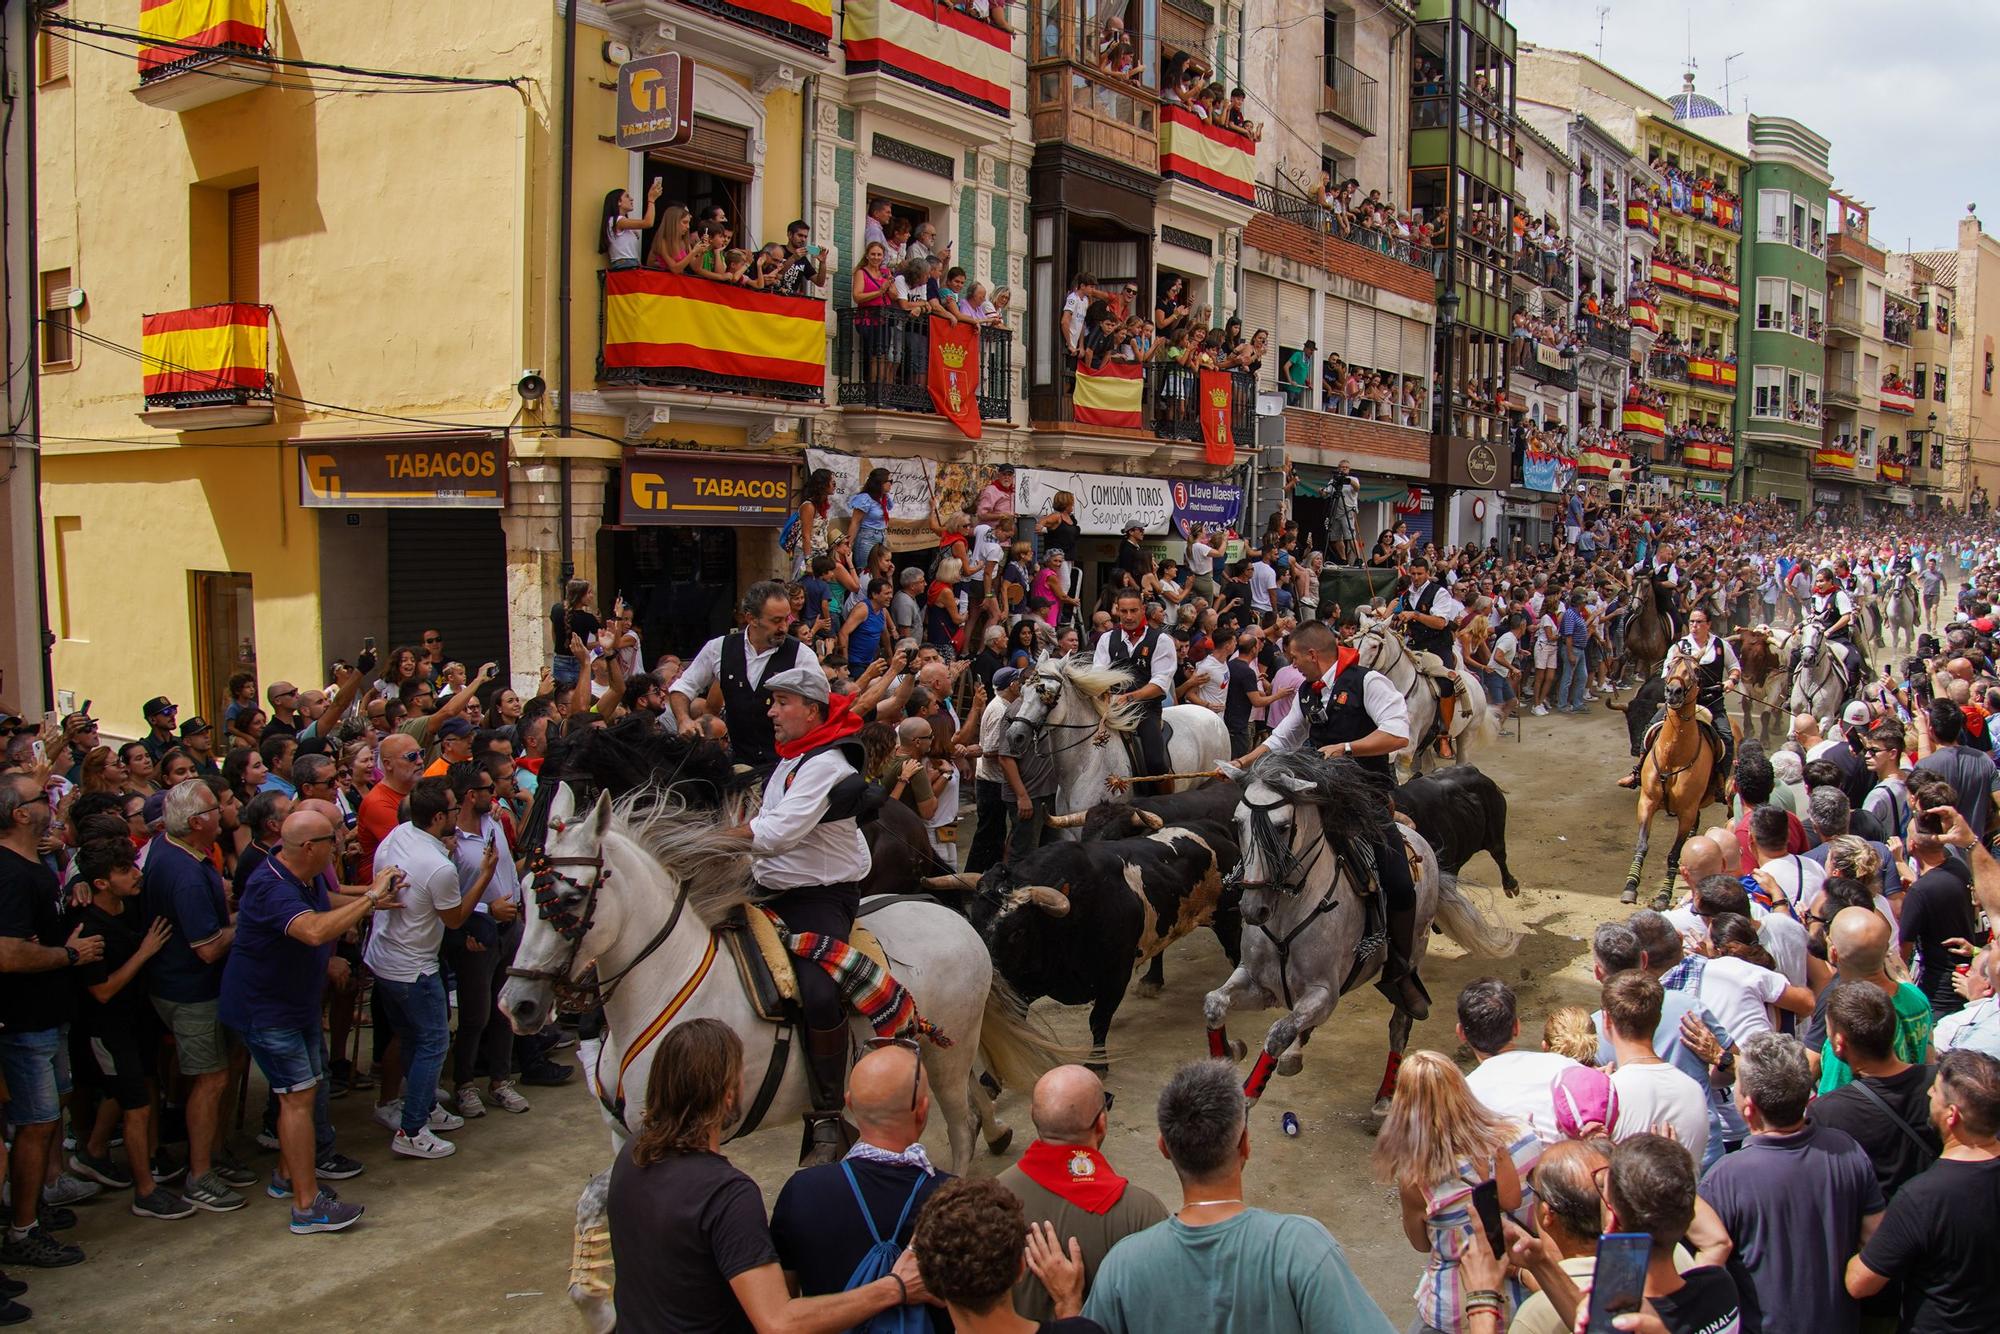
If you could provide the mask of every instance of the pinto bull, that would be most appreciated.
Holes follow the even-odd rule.
[[[1441,872],[1454,877],[1471,857],[1483,851],[1490,855],[1501,872],[1503,889],[1510,898],[1518,895],[1520,887],[1508,867],[1506,853],[1507,801],[1498,785],[1474,766],[1462,765],[1415,777],[1396,789],[1396,808],[1408,817],[1436,853]]]
[[[1206,823],[1164,829],[1135,838],[1053,843],[986,871],[969,906],[969,915],[987,943],[997,971],[1024,1001],[1045,997],[1067,1005],[1089,1004],[1093,1060],[1102,1064],[1108,1030],[1137,963],[1156,958],[1169,944],[1212,920],[1223,889],[1223,877],[1238,855],[1234,835],[1226,824]]]

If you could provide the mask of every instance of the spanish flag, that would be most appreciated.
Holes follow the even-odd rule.
[[[1011,38],[991,24],[947,6],[919,0],[848,0],[843,11],[842,39],[848,75],[882,71],[1003,118],[1012,111]]]
[[[1629,303],[1629,316],[1633,326],[1658,333],[1660,328],[1657,307],[1651,301],[1635,298]]]
[[[733,6],[786,23],[818,36],[830,38],[833,30],[830,0],[729,0]]]
[[[1726,387],[1734,387],[1738,381],[1737,367],[1734,363],[1720,362],[1716,364],[1717,376],[1717,383]]]
[[[1714,443],[1703,441],[1691,441],[1685,447],[1683,457],[1685,464],[1690,467],[1723,472],[1733,472],[1733,446],[1725,443]]]
[[[1576,471],[1579,477],[1594,480],[1607,480],[1618,470],[1620,465],[1630,460],[1629,452],[1609,442],[1585,445],[1579,456]]]
[[[822,300],[757,291],[707,279],[648,269],[629,269],[605,274],[605,367],[696,370],[753,381],[774,381],[817,388],[824,385],[826,348],[825,304]]]
[[[1623,406],[1622,424],[1625,432],[1656,438],[1663,438],[1665,425],[1664,413],[1661,409],[1636,400],[1627,400]]]
[[[266,0],[139,0],[139,31],[148,44],[141,47],[138,57],[141,74],[200,54],[201,49],[227,46],[261,50],[266,46]]]
[[[1651,205],[1641,200],[1628,200],[1626,207],[1626,220],[1629,228],[1643,230],[1655,230],[1657,225]]]
[[[1720,300],[1731,306],[1737,306],[1740,302],[1740,287],[1736,284],[1724,281],[1718,283],[1720,290]]]
[[[270,326],[272,307],[239,303],[224,303],[142,316],[143,391],[149,401],[159,397],[233,390],[264,393],[270,390]]]
[[[1137,430],[1142,428],[1143,366],[1136,362],[1110,361],[1097,371],[1078,363],[1074,395],[1074,419],[1077,423]]]
[[[1851,469],[1854,465],[1857,457],[1854,451],[1835,443],[1818,447],[1813,456],[1814,467],[1828,468]]]
[[[1165,103],[1160,108],[1159,169],[1162,175],[1176,177],[1246,203],[1254,202],[1255,144],[1246,134],[1208,123],[1184,107]]]
[[[1692,381],[1707,383],[1714,383],[1717,378],[1717,363],[1709,358],[1700,356],[1692,356],[1687,359],[1687,376]]]
[[[1723,284],[1717,279],[1703,275],[1695,275],[1694,280],[1696,294],[1713,299],[1719,300],[1723,298]]]
[[[1881,480],[1885,482],[1901,483],[1906,476],[1905,465],[1884,459],[1878,461],[1878,471]]]

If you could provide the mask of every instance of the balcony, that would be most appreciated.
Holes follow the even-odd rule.
[[[828,69],[833,26],[831,0],[604,0],[604,12],[616,24],[641,31],[701,60],[750,67],[756,80],[795,85],[802,75]]]
[[[142,366],[145,409],[138,415],[151,427],[180,431],[259,425],[273,421],[276,357],[274,312],[271,306],[223,303],[142,316]]]
[[[1885,304],[1882,336],[1884,343],[1907,348],[1911,346],[1915,324],[1915,312],[1892,301]]]
[[[138,54],[140,82],[132,94],[144,104],[163,110],[184,111],[244,93],[270,82],[275,68],[270,61],[264,0],[212,0],[204,4],[140,5],[138,27],[144,43]],[[50,22],[60,28],[65,21],[58,12]],[[59,33],[50,40],[63,40]]]
[[[1597,191],[1587,184],[1579,187],[1578,198],[1578,206],[1582,211],[1595,215],[1600,207],[1601,199]]]
[[[632,269],[601,274],[598,384],[611,389],[666,390],[738,397],[749,407],[756,399],[815,406],[822,401],[826,376],[826,301],[764,292],[702,278],[648,269]]]
[[[1537,383],[1556,389],[1574,391],[1578,386],[1577,363],[1574,355],[1564,355],[1558,348],[1537,341],[1521,340],[1514,343],[1516,360],[1511,370]],[[1519,349],[1530,348],[1532,353],[1524,353]]]
[[[1827,250],[1828,265],[1833,268],[1866,269],[1881,274],[1886,265],[1886,252],[1870,244],[1865,238],[1848,231],[1840,231],[1832,235]]]
[[[1604,353],[1619,361],[1629,361],[1631,350],[1631,330],[1627,328],[1618,328],[1600,319],[1580,317],[1578,321],[1587,348]]]
[[[1702,434],[1682,424],[1670,429],[1663,443],[1659,461],[1665,466],[1726,474],[1733,473],[1735,441],[1734,433],[1723,433],[1719,439],[1710,434]]]
[[[1032,136],[1039,143],[1061,143],[1124,164],[1150,176],[1159,172],[1158,98],[1152,91],[1125,78],[1077,63],[1065,62],[1051,67],[1035,66],[1029,77]]]
[[[1037,390],[1033,414],[1037,430],[1061,430],[1069,426],[1089,433],[1201,444],[1199,373],[1166,362],[1122,363],[1113,361],[1097,373],[1069,374],[1058,388],[1046,396]],[[1255,444],[1257,377],[1246,371],[1231,371],[1230,435],[1239,448]]]
[[[1286,458],[1291,462],[1311,466],[1331,467],[1345,459],[1354,469],[1420,479],[1429,475],[1431,459],[1431,436],[1427,425],[1408,426],[1304,406],[1288,406],[1284,413]]]
[[[1526,280],[1531,284],[1551,289],[1566,297],[1573,295],[1574,282],[1569,264],[1558,253],[1533,249],[1524,249],[1513,256],[1513,274]]]
[[[1858,302],[1837,302],[1831,304],[1826,313],[1826,327],[1829,334],[1856,337],[1864,336],[1865,331]]]
[[[1320,113],[1343,123],[1361,134],[1371,136],[1376,133],[1376,111],[1377,81],[1339,57],[1328,56],[1324,58],[1326,73],[1321,95]]]
[[[1225,126],[1212,125],[1182,105],[1162,104],[1159,109],[1158,170],[1165,180],[1183,182],[1242,206],[1242,211],[1232,210],[1225,220],[1241,224],[1256,201],[1256,143],[1249,135]]]
[[[1444,254],[1358,226],[1347,236],[1338,233],[1330,213],[1311,200],[1260,182],[1253,187],[1257,213],[1249,222],[1245,239],[1249,245],[1376,286],[1387,286],[1405,296],[1430,304],[1436,295],[1428,279],[1439,272]],[[1388,282],[1370,263],[1385,258],[1410,269],[1407,282]]]
[[[1824,380],[1824,400],[1829,407],[1860,408],[1860,393],[1857,378],[1851,374],[1841,374],[1829,372]]]
[[[1616,200],[1608,199],[1601,204],[1600,219],[1603,225],[1607,227],[1616,227],[1620,220],[1622,209]]]
[[[929,316],[913,316],[900,310],[877,312],[873,317],[851,308],[838,311],[835,356],[838,404],[937,416],[929,385]],[[977,401],[981,420],[1009,421],[1013,396],[1012,361],[1013,333],[1005,328],[991,327],[979,330],[978,384]]]
[[[1913,416],[1918,401],[1911,383],[1892,376],[1884,376],[1879,393],[1881,411]]]
[[[1656,349],[1648,358],[1645,365],[1646,378],[1658,382],[1682,385],[1687,385],[1689,381],[1687,358],[1681,354]]]
[[[851,0],[843,6],[842,43],[851,96],[855,102],[890,101],[918,114],[937,110],[905,97],[896,97],[893,83],[926,90],[989,115],[1004,118],[1012,116],[1015,75],[1010,33],[967,12],[921,0]]]
[[[1837,437],[1822,444],[1812,453],[1810,472],[1815,477],[1845,480],[1852,480],[1856,474],[1857,452],[1854,441],[1848,437]]]

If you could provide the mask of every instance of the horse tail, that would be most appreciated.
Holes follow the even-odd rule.
[[[1483,906],[1474,902],[1456,875],[1440,873],[1435,919],[1446,935],[1477,957],[1504,958],[1515,954],[1521,934],[1510,929],[1490,904]]]
[[[996,975],[992,980],[984,1007],[979,1043],[979,1055],[986,1069],[1004,1086],[1021,1089],[1031,1088],[1041,1075],[1060,1064],[1093,1059],[1088,1048],[1062,1044],[1044,1024],[1030,1016],[1027,1003]]]

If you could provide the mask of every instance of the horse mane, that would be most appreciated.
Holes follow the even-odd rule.
[[[748,841],[728,834],[729,820],[721,810],[692,806],[676,786],[648,785],[622,796],[614,805],[612,831],[626,836],[677,880],[688,895],[688,904],[707,927],[718,927],[736,907],[751,903],[755,888],[751,873],[753,861]]]
[[[1388,793],[1363,769],[1351,760],[1330,758],[1309,747],[1294,751],[1268,753],[1249,767],[1247,780],[1261,783],[1288,796],[1293,802],[1317,807],[1326,834],[1343,844],[1372,843],[1382,826],[1393,819]],[[1311,786],[1298,788],[1300,779]]]
[[[1053,669],[1059,671],[1066,682],[1103,714],[1106,725],[1113,731],[1130,732],[1136,727],[1139,711],[1137,707],[1124,703],[1106,703],[1110,693],[1128,682],[1124,669],[1115,666],[1097,667],[1089,655],[1080,653],[1064,658],[1051,653],[1044,655],[1037,665],[1038,671]]]
[[[536,797],[521,833],[523,847],[541,847],[546,831],[547,813],[559,784],[569,784],[579,811],[589,808],[601,793],[609,792],[615,802],[632,794],[649,803],[669,792],[682,807],[717,808],[747,780],[737,772],[721,743],[684,737],[663,730],[652,720],[636,715],[605,727],[590,727],[553,743],[539,773]]]

